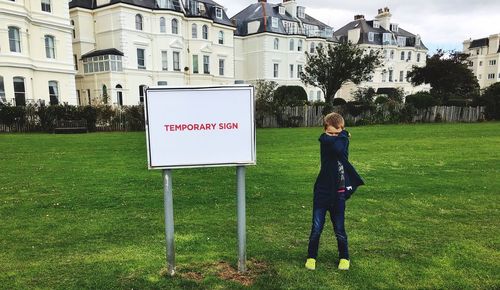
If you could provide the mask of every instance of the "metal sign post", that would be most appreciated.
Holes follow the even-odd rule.
[[[163,170],[164,194],[164,199],[165,221],[165,228],[166,238],[167,266],[168,274],[172,277],[175,273],[175,262],[174,239],[174,230],[173,207],[172,184],[172,170],[168,169]]]
[[[245,205],[245,166],[237,166],[237,215],[238,246],[238,272],[246,272],[246,212]]]

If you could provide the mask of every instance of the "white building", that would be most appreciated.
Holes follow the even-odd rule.
[[[369,21],[362,15],[356,15],[353,21],[334,32],[335,41],[344,42],[349,41],[360,46],[367,51],[372,50],[381,50],[383,58],[382,66],[376,69],[372,76],[371,81],[363,83],[357,86],[353,84],[347,84],[338,92],[336,96],[349,100],[358,87],[372,87],[379,93],[384,93],[397,88],[402,88],[406,95],[421,91],[427,91],[431,88],[428,85],[414,86],[410,83],[407,77],[409,71],[411,71],[413,66],[425,67],[426,61],[427,49],[421,40],[419,35],[413,34],[403,29],[396,23],[391,23],[391,15],[390,11],[387,7],[378,10],[378,14],[374,19]]]
[[[470,39],[463,42],[463,52],[470,54],[469,58],[469,67],[477,78],[481,89],[485,88],[494,83],[500,81],[500,34],[493,34],[486,38],[472,40]]]
[[[57,1],[51,0],[12,0],[0,2],[0,102],[21,105],[32,103],[59,104],[64,103],[73,104],[77,103],[75,91],[75,73],[72,55],[71,40],[72,30],[70,23],[67,1]]]
[[[74,25],[73,52],[78,65],[78,72],[76,76],[76,84],[80,104],[92,104],[103,102],[120,105],[135,105],[144,101],[143,90],[146,86],[161,85],[199,85],[230,84],[234,83],[234,52],[233,37],[234,29],[222,6],[210,0],[185,1],[171,0],[99,0],[95,1],[73,0],[70,4],[70,17]]]
[[[235,77],[237,81],[252,82],[259,80],[275,81],[280,85],[299,85],[305,88],[309,101],[324,100],[323,92],[319,88],[305,86],[301,81],[299,75],[306,63],[306,50],[314,54],[316,46],[320,46],[332,41],[333,29],[327,25],[313,18],[305,13],[305,7],[298,6],[296,0],[284,0],[283,3],[275,4],[268,3],[264,0],[256,0],[256,3],[250,5],[231,18],[237,29],[234,39],[235,51]]]

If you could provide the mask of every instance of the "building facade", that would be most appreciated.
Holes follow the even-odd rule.
[[[478,80],[481,90],[500,80],[500,34],[493,34],[486,38],[476,39],[474,40],[470,39],[463,42],[463,52],[469,54],[469,67]]]
[[[77,104],[75,85],[75,72],[73,63],[71,42],[72,28],[70,24],[67,2],[62,3],[51,0],[12,0],[0,2],[0,102],[16,105],[34,104],[38,103],[47,104]]]
[[[73,41],[73,51],[77,66],[76,84],[80,105],[102,103],[121,105],[136,105],[144,102],[144,88],[148,86],[165,85],[201,85],[230,84],[234,83],[234,29],[222,6],[210,0],[185,1],[171,0],[145,0],[141,1],[129,0],[102,0],[92,1],[74,0],[70,2],[70,20],[74,24]]]
[[[305,13],[305,7],[298,6],[296,0],[285,0],[281,3],[275,4],[268,3],[264,0],[259,0],[255,3],[250,5],[231,18],[232,22],[237,28],[234,39],[235,51],[235,77],[237,81],[253,83],[258,80],[274,81],[281,85],[294,85],[303,86],[310,101],[316,101],[325,100],[322,91],[318,88],[304,85],[300,79],[300,75],[306,63],[306,51],[314,54],[316,46],[322,46],[333,42],[333,28],[313,18]]]
[[[358,87],[371,87],[380,93],[386,92],[395,89],[400,88],[404,90],[405,95],[411,94],[420,91],[428,91],[431,87],[427,85],[415,86],[411,84],[407,76],[414,66],[420,67],[425,66],[426,62],[427,49],[418,35],[413,34],[403,29],[397,23],[391,23],[391,14],[388,7],[378,10],[378,15],[372,20],[367,21],[363,15],[356,15],[353,21],[335,31],[334,36],[335,40],[341,42],[350,42],[358,45],[366,51],[375,50],[381,51],[383,59],[382,64],[372,75],[371,80],[360,84],[361,85],[348,84],[344,86],[337,92],[337,96],[349,100]]]

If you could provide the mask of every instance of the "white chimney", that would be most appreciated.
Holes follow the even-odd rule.
[[[374,18],[379,21],[381,27],[382,27],[387,30],[390,30],[390,22],[392,14],[391,15],[390,11],[388,7],[384,7],[386,8],[380,9],[378,11],[378,15]]]

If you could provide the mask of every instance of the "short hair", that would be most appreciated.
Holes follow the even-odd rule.
[[[333,112],[326,115],[323,120],[324,130],[325,128],[325,131],[328,126],[332,126],[337,129],[342,128],[344,125],[344,121],[343,117],[340,114]]]

